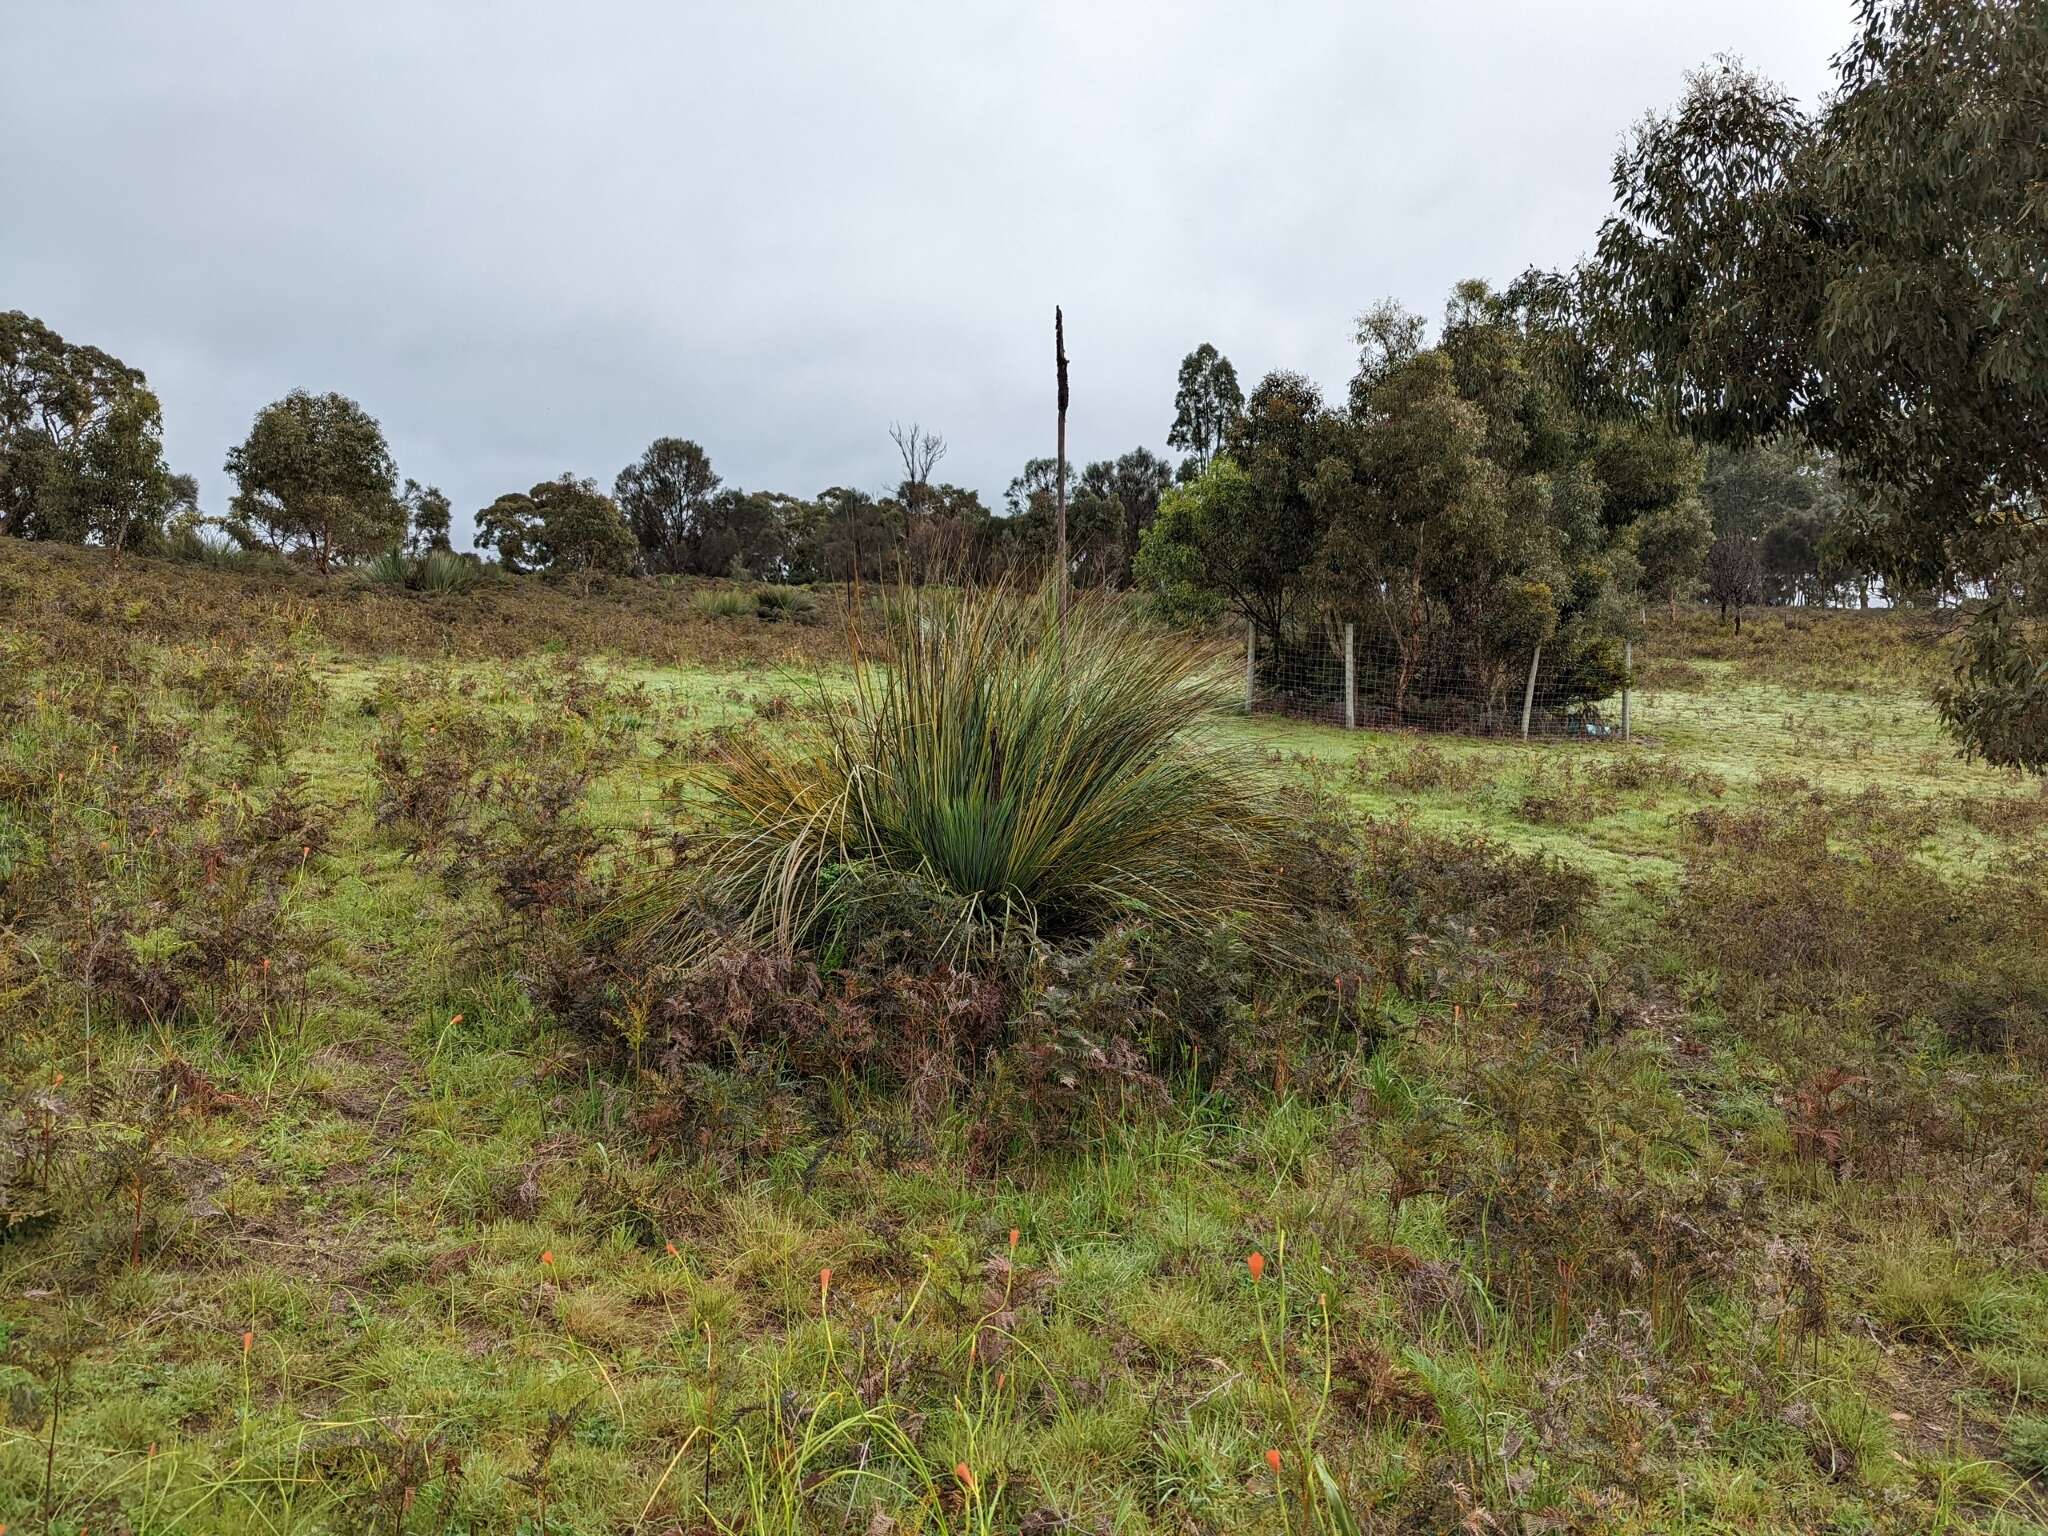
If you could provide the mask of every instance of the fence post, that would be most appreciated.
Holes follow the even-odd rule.
[[[1626,639],[1624,645],[1624,664],[1625,674],[1621,697],[1621,734],[1624,742],[1629,741],[1631,736],[1631,694],[1630,685],[1632,670],[1633,639]]]
[[[1534,693],[1541,654],[1541,644],[1539,643],[1532,654],[1532,659],[1527,681],[1521,727],[1522,739],[1526,742],[1530,735]]]
[[[1346,622],[1343,627],[1344,647],[1344,725],[1347,730],[1356,728],[1355,660],[1354,643],[1354,623]]]
[[[1256,631],[1255,624],[1248,618],[1247,624],[1245,678],[1245,706],[1248,716],[1253,713],[1255,689],[1255,641]]]

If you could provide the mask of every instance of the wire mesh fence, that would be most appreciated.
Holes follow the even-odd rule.
[[[1962,759],[1933,699],[1936,670],[1906,645],[1899,622],[1833,615],[1785,620],[1770,631],[1754,625],[1739,639],[1657,627],[1604,661],[1534,648],[1480,667],[1450,646],[1403,648],[1336,621],[1244,635],[1244,684],[1247,713],[1373,731],[1428,733],[1504,742],[1631,742],[1712,770],[1752,778],[1787,773],[1836,790],[1879,784],[1991,792],[2010,787],[2012,773]],[[1802,648],[1787,641],[1794,630],[1836,636],[1838,646]],[[1883,645],[1900,648],[1887,661]]]
[[[1632,727],[1630,690],[1623,678],[1634,648],[1624,647],[1621,671],[1588,666],[1583,659],[1540,646],[1479,661],[1420,641],[1408,646],[1348,623],[1328,621],[1263,632],[1247,626],[1245,687],[1247,713],[1270,713],[1354,728],[1431,731],[1466,735],[1531,739],[1602,739],[1626,737]]]

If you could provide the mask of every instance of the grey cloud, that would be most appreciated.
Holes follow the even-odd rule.
[[[657,433],[698,437],[730,482],[799,492],[891,481],[890,419],[920,419],[953,444],[942,474],[995,500],[1025,457],[1050,451],[1050,308],[1065,304],[1075,365],[1073,449],[1082,458],[1163,443],[1178,358],[1213,339],[1246,377],[1291,365],[1339,391],[1351,368],[1350,318],[1382,295],[1434,314],[1454,280],[1568,262],[1585,249],[1607,203],[1607,161],[1632,120],[1676,98],[1684,69],[1731,50],[1810,97],[1851,25],[1846,3],[1584,1],[1554,4],[823,4],[262,4],[207,0],[8,0],[0,9],[0,308],[21,308],[146,370],[163,399],[173,464],[199,473],[209,508],[227,500],[221,458],[261,405],[294,386],[347,391],[382,418],[403,472],[447,488],[461,514],[564,467],[607,481]]]

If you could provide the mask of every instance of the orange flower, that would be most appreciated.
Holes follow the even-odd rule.
[[[680,1255],[676,1246],[672,1240],[665,1243],[666,1251],[671,1258],[680,1261]]]
[[[463,1021],[465,1016],[462,1012],[457,1012],[450,1017],[449,1024],[450,1027],[460,1025]]]
[[[65,1081],[65,1077],[62,1072],[58,1072],[53,1075],[52,1082],[52,1088],[61,1087]]]
[[[1262,1279],[1266,1266],[1266,1260],[1261,1252],[1255,1251],[1248,1255],[1246,1262],[1249,1272],[1254,1283],[1258,1282]]]
[[[1282,1468],[1282,1454],[1277,1448],[1269,1448],[1265,1453],[1265,1460],[1277,1478]]]
[[[242,1336],[242,1351],[245,1357],[249,1354],[253,1346],[254,1335],[253,1330],[245,1330]]]
[[[551,1248],[543,1251],[540,1260],[541,1264],[545,1267],[553,1267],[554,1259]]]
[[[830,1267],[823,1267],[819,1272],[819,1281],[821,1300],[822,1305],[829,1297],[829,1292],[832,1276],[832,1271]]]
[[[971,1492],[976,1487],[973,1472],[965,1461],[956,1464],[954,1471],[956,1478],[964,1488]]]
[[[1017,1249],[1020,1239],[1020,1229],[1012,1227],[1009,1233],[1009,1247],[1013,1253]]]

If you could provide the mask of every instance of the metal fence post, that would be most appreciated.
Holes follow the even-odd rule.
[[[1529,738],[1530,734],[1534,694],[1541,654],[1541,644],[1539,643],[1532,654],[1532,659],[1526,687],[1521,726],[1522,739],[1526,742]]]
[[[1255,624],[1248,618],[1247,624],[1245,678],[1245,707],[1248,715],[1253,713],[1255,689],[1255,641],[1256,631]]]
[[[1347,730],[1356,728],[1355,656],[1354,645],[1354,623],[1346,622],[1343,627],[1344,647],[1344,725]]]
[[[1633,643],[1632,639],[1624,639],[1624,680],[1621,695],[1621,733],[1624,743],[1631,739],[1631,694]]]

